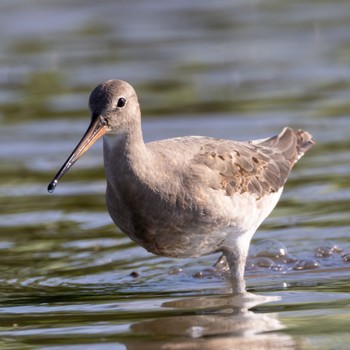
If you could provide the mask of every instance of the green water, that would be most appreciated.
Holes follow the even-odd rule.
[[[346,1],[183,1],[57,1],[11,0],[0,3],[0,349],[233,349],[348,349],[350,321],[350,184],[349,180],[350,166],[350,40],[350,3]],[[89,92],[98,83],[112,77],[131,82],[138,92],[143,112],[143,128],[146,141],[182,135],[202,135],[240,139],[261,138],[276,134],[286,125],[311,131],[318,143],[295,167],[277,207],[254,237],[246,273],[248,290],[263,297],[242,309],[230,295],[230,283],[226,274],[211,268],[219,256],[180,260],[153,256],[134,244],[111,223],[104,204],[105,185],[101,143],[96,144],[62,180],[53,196],[45,191],[48,183],[81,137],[89,122],[87,103]],[[291,260],[287,262],[270,254],[258,257],[262,239],[284,245]]]

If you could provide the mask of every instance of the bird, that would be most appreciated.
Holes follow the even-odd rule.
[[[233,295],[243,295],[247,293],[244,275],[247,256],[252,237],[260,225],[277,204],[291,170],[295,164],[316,142],[308,132],[286,127],[278,134],[269,138],[249,141],[238,141],[202,136],[185,136],[144,143],[141,125],[141,111],[136,92],[130,84],[121,80],[107,80],[94,88],[89,99],[91,121],[86,133],[48,186],[48,191],[53,193],[59,180],[96,140],[103,137],[103,149],[106,180],[106,206],[114,224],[132,240],[155,255],[178,258],[193,258],[221,252],[229,265]]]

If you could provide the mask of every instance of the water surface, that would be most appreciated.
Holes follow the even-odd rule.
[[[349,342],[350,310],[350,224],[349,145],[350,115],[349,5],[348,1],[209,1],[177,1],[169,4],[158,0],[140,1],[58,1],[10,0],[0,4],[0,170],[0,344],[3,349],[211,349],[247,348],[346,349]],[[244,140],[274,135],[287,125],[308,130],[316,137],[317,144],[295,167],[277,207],[254,237],[246,270],[247,289],[263,298],[242,308],[230,295],[230,283],[226,273],[212,268],[219,256],[179,260],[153,256],[134,244],[113,225],[105,209],[104,198],[105,185],[101,142],[97,143],[61,181],[54,195],[46,193],[47,184],[81,137],[89,122],[87,101],[90,90],[99,82],[111,78],[124,79],[132,83],[138,92],[143,112],[144,137],[147,141],[182,135],[203,135]]]

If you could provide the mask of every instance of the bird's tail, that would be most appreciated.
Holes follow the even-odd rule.
[[[297,139],[297,158],[295,162],[301,158],[310,148],[312,148],[315,143],[316,143],[311,134],[306,131],[300,130],[300,129],[296,132],[295,132]]]
[[[315,140],[313,139],[311,134],[305,131],[301,130],[295,131],[288,127],[284,128],[280,134],[270,138],[260,143],[265,146],[274,148],[279,150],[289,162],[292,166],[315,144]]]

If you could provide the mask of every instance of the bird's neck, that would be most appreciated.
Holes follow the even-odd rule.
[[[117,134],[111,134],[103,136],[104,152],[104,158],[106,175],[109,182],[115,183],[123,180],[124,177],[133,177],[140,178],[147,177],[152,161],[152,157],[147,149],[143,139],[141,128],[131,131]]]

